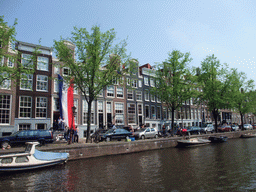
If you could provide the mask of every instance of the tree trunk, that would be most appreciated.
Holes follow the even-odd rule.
[[[172,136],[174,132],[174,111],[175,111],[173,107],[171,108],[172,110],[172,120],[171,131]]]
[[[242,114],[240,110],[241,123],[241,130],[244,130],[243,115],[243,112]]]
[[[215,123],[215,131],[217,134],[218,131],[218,127],[217,129],[218,126],[217,125],[218,111],[218,109],[216,112],[216,108],[215,110],[214,108],[212,112],[214,117]]]
[[[87,131],[86,138],[86,142],[87,144],[90,140],[90,132],[91,118],[91,109],[92,101],[89,100],[88,105],[88,109],[87,124]]]

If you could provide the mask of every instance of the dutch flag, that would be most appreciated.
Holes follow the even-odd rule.
[[[74,84],[73,86],[73,82],[71,79],[69,87],[65,87],[64,84],[63,78],[58,74],[59,90],[59,95],[60,113],[61,119],[63,119],[64,117],[65,122],[69,128],[73,127],[73,129],[75,129],[74,118],[72,118],[73,115],[72,108],[74,105],[73,94]],[[73,126],[71,126],[72,124],[72,119],[73,121]]]

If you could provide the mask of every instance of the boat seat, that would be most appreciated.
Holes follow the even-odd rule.
[[[39,151],[35,149],[35,153],[33,154],[35,158],[39,160],[43,160],[48,161],[58,159],[63,159],[68,158],[69,154],[67,153],[61,153],[49,152],[45,152]]]

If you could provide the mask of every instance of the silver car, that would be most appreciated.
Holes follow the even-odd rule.
[[[244,124],[244,129],[248,130],[252,130],[253,128],[251,124]]]
[[[154,138],[158,138],[158,131],[154,128],[144,128],[140,129],[135,132],[134,133],[135,138],[139,139]]]

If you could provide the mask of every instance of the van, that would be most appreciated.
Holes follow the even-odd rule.
[[[37,141],[42,145],[43,145],[46,143],[52,143],[53,141],[53,135],[51,131],[49,130],[23,130],[14,133],[9,136],[0,137],[0,140],[1,146],[4,150],[8,145],[13,146],[11,145],[16,145],[25,144],[26,142]]]

